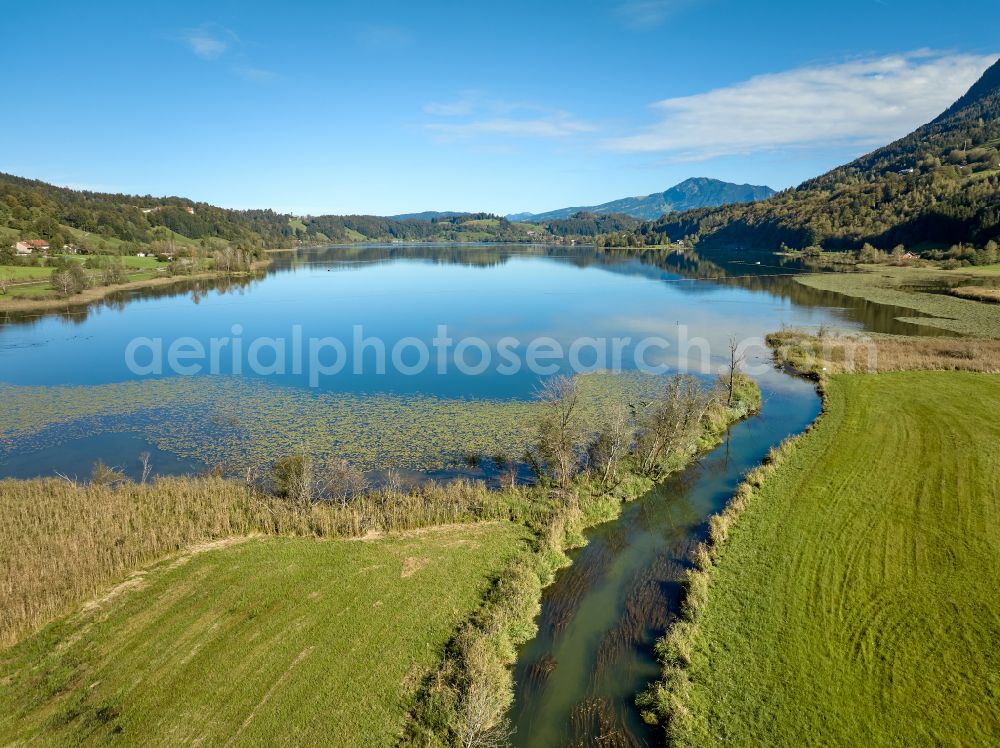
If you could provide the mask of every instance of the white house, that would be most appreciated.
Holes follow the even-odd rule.
[[[16,255],[25,256],[30,255],[35,251],[39,251],[43,252],[49,250],[49,243],[43,240],[27,240],[17,242],[15,246]]]

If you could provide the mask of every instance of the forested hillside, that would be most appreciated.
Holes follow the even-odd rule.
[[[867,243],[886,250],[900,244],[913,248],[964,243],[981,246],[1000,237],[1000,63],[996,64],[954,105],[935,120],[898,141],[763,202],[694,211],[667,216],[636,233],[641,244],[693,236],[709,246],[775,249],[784,244],[797,249],[815,245],[830,249],[856,249]]]
[[[0,173],[0,240],[45,239],[55,246],[71,243],[87,249],[97,249],[110,243],[116,246],[123,242],[141,245],[183,237],[194,240],[216,238],[247,249],[281,246],[295,236],[287,217],[270,210],[228,210],[176,197],[153,198],[73,190]]]
[[[298,217],[269,210],[230,210],[178,197],[152,197],[79,191],[0,173],[0,247],[25,239],[44,239],[54,247],[70,244],[86,251],[116,252],[151,247],[164,249],[172,245],[214,245],[222,243],[245,249],[265,249],[289,246],[297,243],[383,241],[483,241],[514,242],[537,241],[575,234],[592,236],[612,226],[624,228],[625,224],[604,217],[560,223],[557,233],[538,225],[512,222],[488,213],[447,215],[422,220],[414,218],[402,220],[366,215]]]

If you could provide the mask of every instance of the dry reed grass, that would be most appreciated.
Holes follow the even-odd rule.
[[[414,529],[427,526],[509,518],[509,497],[490,492],[483,484],[459,481],[445,485],[429,484],[411,492],[375,491],[345,505],[322,503],[301,507],[261,494],[240,483],[209,477],[197,478],[166,478],[147,485],[125,483],[114,486],[75,485],[63,480],[0,481],[0,646],[9,645],[81,602],[94,597],[128,573],[199,542],[252,534],[357,537],[372,533]]]
[[[964,286],[951,289],[950,294],[959,298],[969,299],[987,303],[1000,303],[1000,288],[993,287],[971,286]]]
[[[768,343],[774,350],[775,360],[782,365],[788,365],[804,373],[816,376],[840,373],[867,373],[934,370],[1000,373],[1000,340],[973,338],[831,335],[816,336],[803,331],[784,331],[768,336]]]

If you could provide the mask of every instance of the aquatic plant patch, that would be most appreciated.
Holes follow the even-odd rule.
[[[537,402],[520,400],[445,399],[432,396],[319,392],[234,377],[180,377],[92,386],[31,387],[0,384],[0,458],[12,452],[35,449],[93,433],[129,431],[142,433],[161,450],[214,466],[236,470],[267,465],[277,457],[305,449],[318,459],[345,459],[364,470],[394,469],[435,470],[459,464],[468,456],[521,458],[532,431]],[[662,380],[658,377],[636,373],[611,374],[597,373],[580,378],[587,408],[597,414],[615,399],[636,400],[649,395]],[[133,460],[135,455],[122,455],[122,460]]]

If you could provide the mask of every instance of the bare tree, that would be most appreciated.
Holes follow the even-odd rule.
[[[124,265],[121,259],[114,259],[108,263],[107,267],[102,271],[102,283],[107,286],[122,284],[128,282],[128,274]]]
[[[506,669],[482,638],[468,643],[463,652],[465,676],[459,686],[460,699],[458,705],[458,736],[464,748],[498,748],[509,745],[512,729],[506,716],[508,691],[502,685],[506,679]]]
[[[139,460],[142,466],[142,471],[140,481],[141,484],[146,484],[151,472],[151,462],[150,460],[151,456],[148,451],[144,451],[139,456]]]
[[[384,492],[392,494],[401,492],[403,487],[403,479],[399,472],[391,468],[386,470],[383,478]]]
[[[696,379],[689,375],[677,375],[669,381],[663,392],[651,402],[641,404],[636,410],[637,432],[637,456],[641,472],[655,479],[661,478],[670,470],[670,458],[693,448],[701,432],[703,419],[713,400],[712,394],[704,390]]]
[[[272,474],[276,482],[279,495],[289,500],[302,508],[306,508],[313,502],[314,494],[314,479],[312,458],[307,452],[303,451],[275,461],[272,466]]]
[[[732,406],[734,398],[734,391],[737,372],[745,361],[745,353],[740,350],[739,344],[735,336],[731,336],[729,342],[729,350],[730,354],[727,373],[728,377],[727,392],[727,406]]]
[[[233,252],[231,248],[227,247],[217,251],[213,254],[214,267],[216,271],[228,274],[231,273],[233,261]]]
[[[56,471],[55,474],[57,476],[74,488],[78,487],[78,482],[75,476],[72,478],[63,473]]]
[[[502,464],[498,462],[498,467],[500,468],[499,483],[502,489],[512,489],[517,485],[518,479],[518,470],[516,462],[508,457]]]
[[[541,409],[534,446],[539,462],[548,467],[559,487],[566,488],[579,466],[585,435],[579,391],[576,381],[572,377],[558,376],[547,380],[537,395],[541,405]]]
[[[468,687],[463,699],[461,739],[463,748],[502,748],[509,745],[512,732],[511,724],[504,716],[504,705],[497,697],[490,685],[473,682]]]
[[[0,294],[6,295],[10,284],[10,280],[6,277],[0,276]]]
[[[65,297],[73,294],[77,292],[76,281],[73,276],[68,270],[62,269],[53,272],[51,282],[54,289],[61,295]]]
[[[251,465],[244,468],[244,484],[248,491],[252,491],[257,488],[258,476],[258,467]]]
[[[609,483],[620,462],[628,453],[634,438],[634,429],[629,412],[624,403],[617,403],[607,411],[606,421],[599,429],[597,435],[589,448],[590,465],[600,473],[605,486]]]
[[[336,460],[324,467],[317,482],[317,498],[333,501],[345,507],[354,497],[364,492],[368,487],[368,481],[363,472],[345,460]]]

